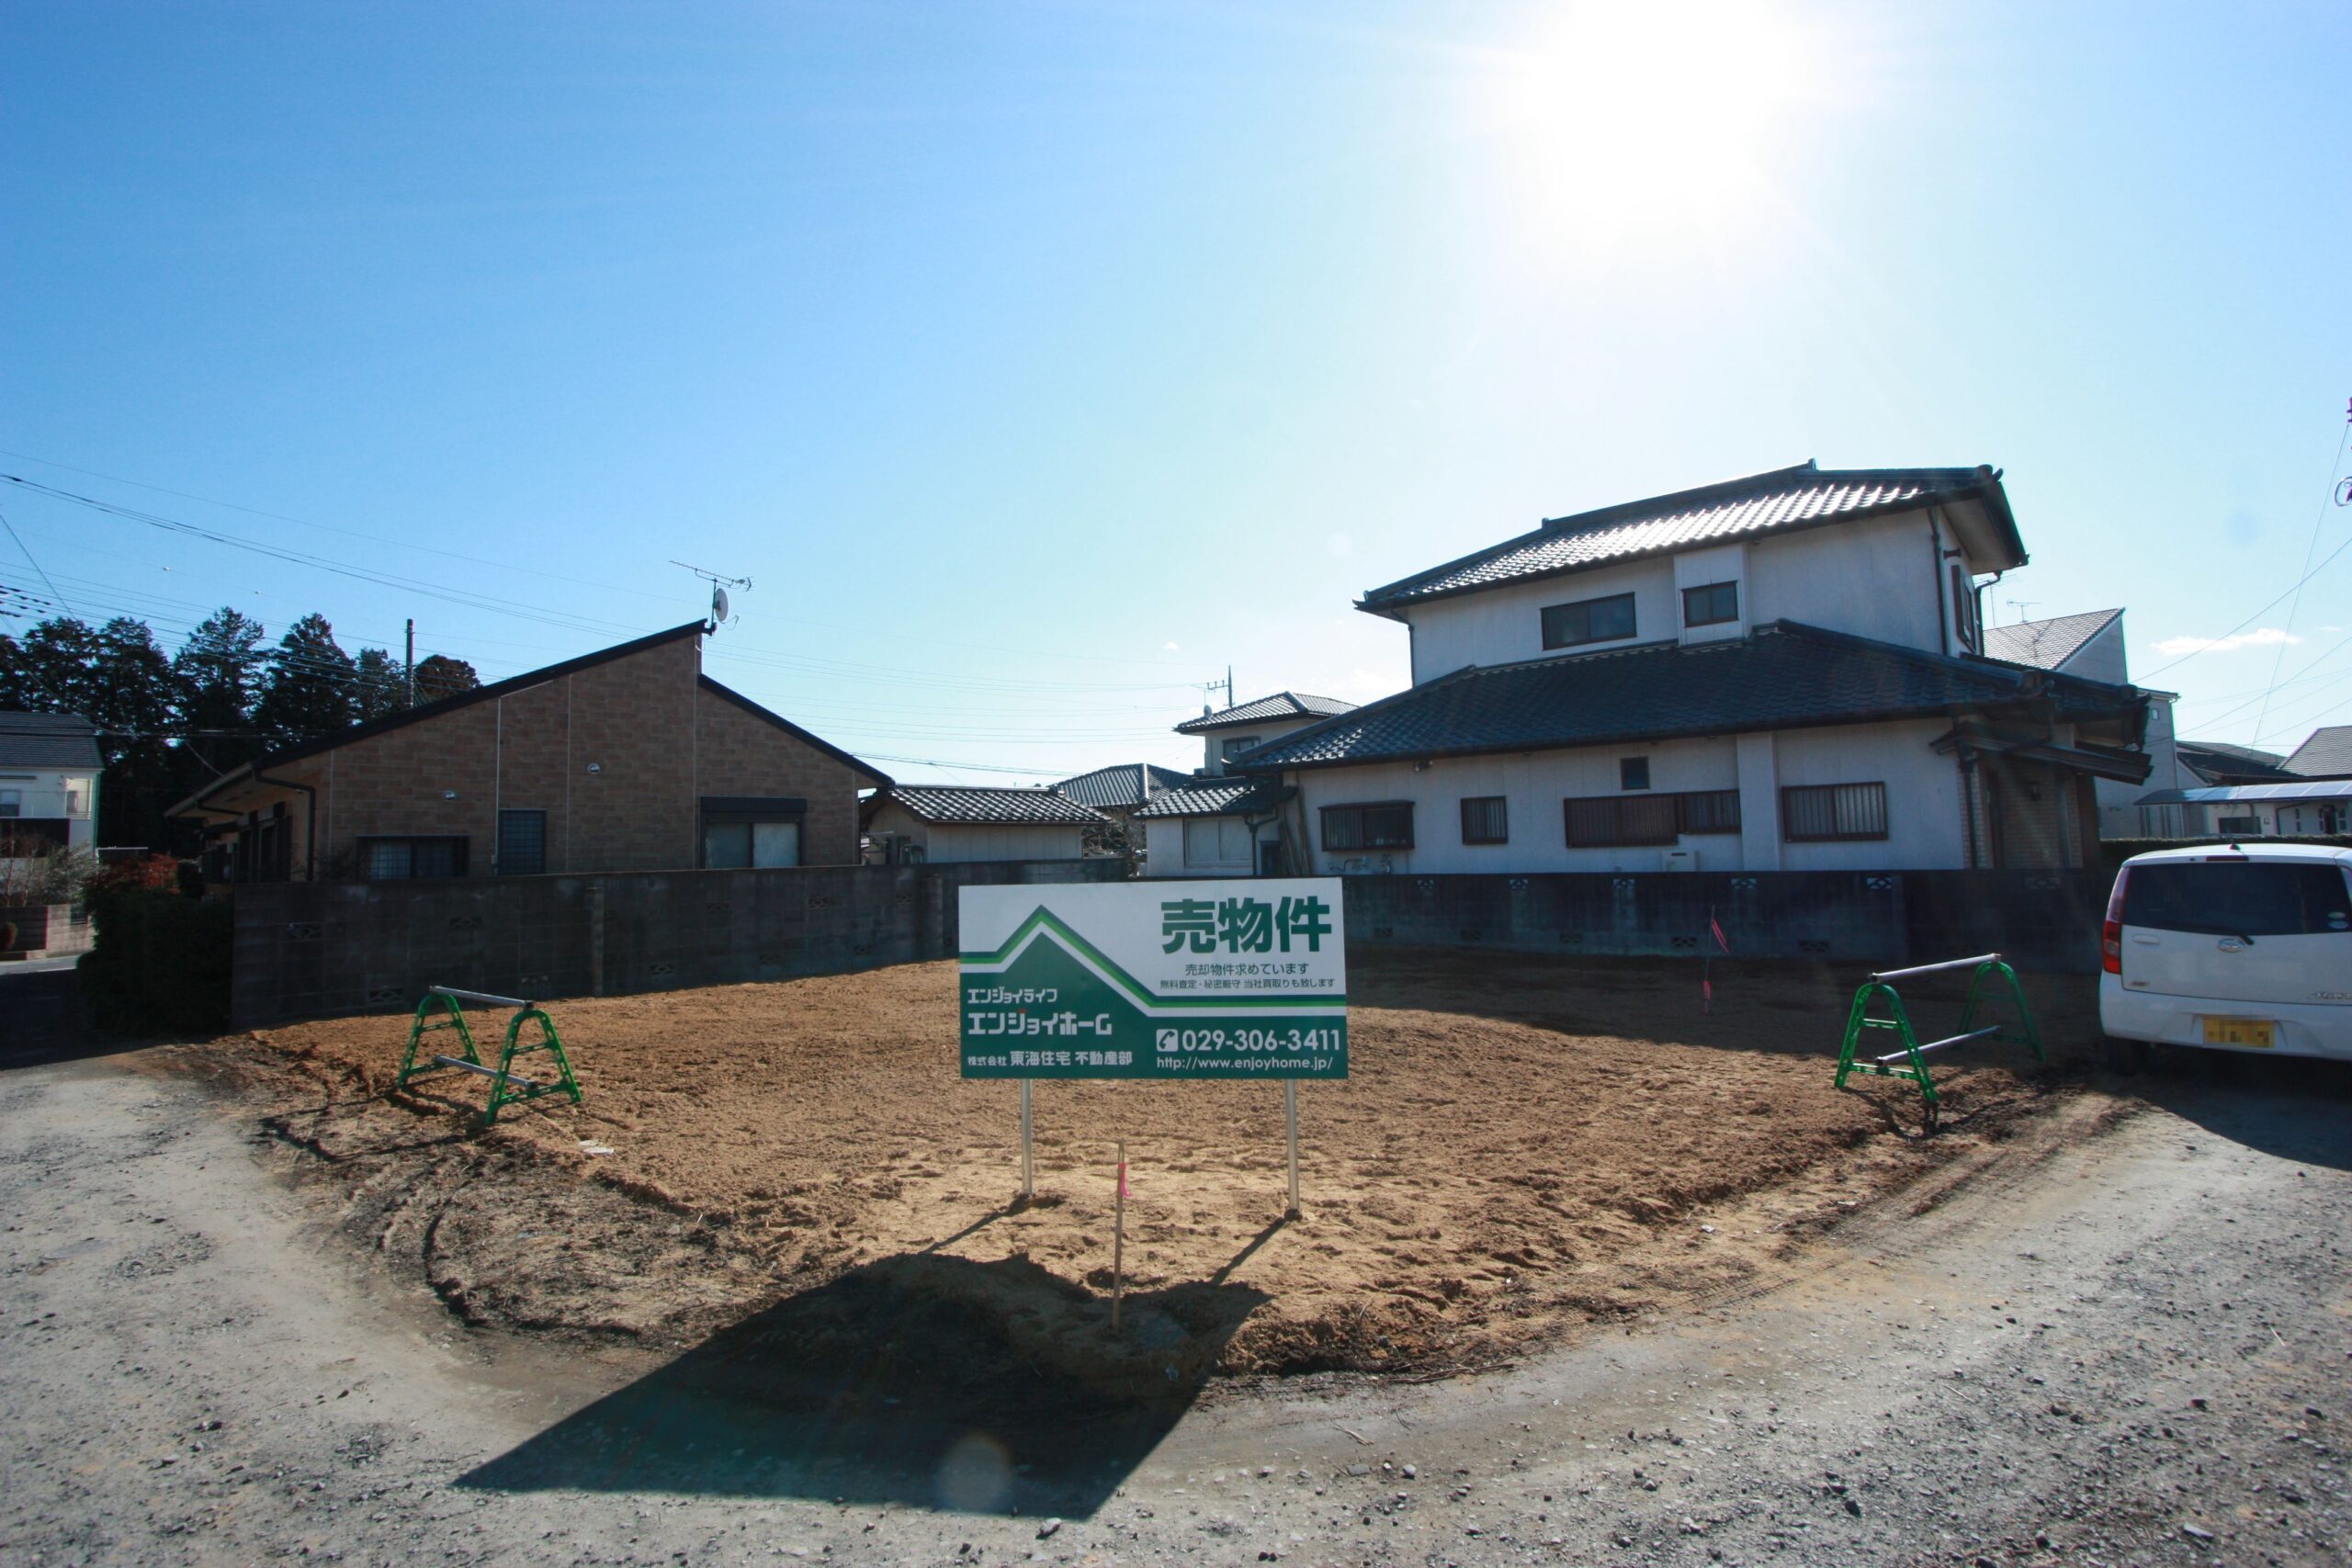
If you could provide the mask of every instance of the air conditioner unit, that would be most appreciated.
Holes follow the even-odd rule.
[[[1674,849],[1663,852],[1663,870],[1667,872],[1694,872],[1699,870],[1699,852],[1694,849]]]

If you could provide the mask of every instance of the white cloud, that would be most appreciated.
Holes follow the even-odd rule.
[[[2244,648],[2299,644],[2304,639],[2281,628],[2259,627],[2249,631],[2217,638],[2185,636],[2162,639],[2152,645],[2158,653],[2167,657],[2179,657],[2200,651],[2230,651]]]
[[[1181,651],[1180,646],[1177,642],[1170,640],[1164,644],[1164,650],[1172,652]]]

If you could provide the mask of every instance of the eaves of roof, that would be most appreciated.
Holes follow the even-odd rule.
[[[1172,728],[1177,733],[1192,735],[1229,728],[1298,718],[1331,716],[1354,710],[1354,705],[1335,699],[1285,691],[1181,722]]]
[[[1102,814],[1046,789],[993,786],[895,784],[862,804],[861,821],[868,824],[884,806],[894,805],[931,826],[1095,826],[1109,821]]]
[[[1289,798],[1294,791],[1272,779],[1253,776],[1205,779],[1161,793],[1136,814],[1137,819],[1238,815],[1250,815],[1272,810]]]
[[[1252,773],[1405,760],[1540,750],[1709,735],[2030,709],[2070,721],[2121,716],[2143,710],[2148,698],[2140,690],[1973,658],[1955,658],[1785,621],[1766,624],[1743,638],[1686,646],[1669,643],[1461,671],[1272,741],[1234,764]]]

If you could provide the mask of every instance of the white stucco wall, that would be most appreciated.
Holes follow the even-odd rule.
[[[1413,682],[1419,685],[1470,665],[1488,666],[1672,639],[1679,621],[1671,559],[1660,558],[1532,582],[1509,585],[1416,606],[1408,613],[1412,628]],[[1635,594],[1635,635],[1626,638],[1549,651],[1542,646],[1542,610],[1547,606],[1629,592]]]
[[[1735,788],[1742,790],[1740,833],[1686,835],[1673,847],[1696,852],[1696,870],[1955,869],[1968,863],[1960,776],[1957,762],[1928,749],[1949,727],[1937,721],[1905,722],[1492,757],[1440,759],[1417,773],[1409,762],[1302,771],[1290,776],[1300,785],[1317,874],[1343,874],[1343,863],[1364,860],[1368,869],[1416,874],[1558,872],[1657,873],[1668,868],[1662,847],[1570,848],[1566,844],[1565,798],[1621,794],[1619,761],[1632,755],[1650,759],[1651,794]],[[1781,842],[1779,789],[1784,786],[1881,782],[1887,787],[1889,838],[1831,843]],[[1408,800],[1414,805],[1415,846],[1410,850],[1327,852],[1319,841],[1321,807]],[[1460,800],[1497,794],[1507,799],[1510,841],[1500,846],[1461,843]]]
[[[1486,666],[1661,641],[1698,642],[1741,636],[1758,624],[1785,618],[1905,646],[1949,652],[1960,650],[1945,548],[1954,541],[1948,529],[1921,511],[1866,521],[1831,525],[1442,599],[1405,612],[1412,629],[1413,680],[1418,685],[1472,664]],[[1541,642],[1544,607],[1630,592],[1635,595],[1636,632],[1629,638],[1548,651]],[[1722,626],[1686,628],[1681,626],[1680,589],[1721,581],[1740,582],[1740,620]]]
[[[1319,721],[1312,717],[1295,716],[1211,731],[1204,736],[1204,773],[1213,776],[1221,776],[1226,773],[1221,753],[1224,742],[1232,739],[1254,738],[1260,745]]]
[[[97,799],[97,775],[91,771],[22,768],[0,771],[0,792],[15,791],[18,798],[17,818],[66,818],[68,845],[75,848],[94,846]],[[79,810],[71,810],[69,796],[78,793]],[[0,836],[7,833],[7,820],[0,818]]]
[[[922,848],[925,861],[932,863],[1082,859],[1084,829],[1081,825],[933,825],[916,818],[894,801],[878,808],[866,830],[869,834],[893,833]]]
[[[1748,548],[1753,621],[1793,620],[1906,647],[1949,651],[1954,649],[1947,607],[1949,575],[1939,541],[1931,539],[1928,515],[1923,511],[1856,523],[1830,525],[1758,540]]]
[[[1270,819],[1252,829],[1252,849],[1241,858],[1222,863],[1189,864],[1185,852],[1185,823],[1214,818],[1153,818],[1137,822],[1145,830],[1146,857],[1143,874],[1149,878],[1216,877],[1248,876],[1257,874],[1257,845],[1279,840],[1279,825]]]

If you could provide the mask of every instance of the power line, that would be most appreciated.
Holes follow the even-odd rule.
[[[5,525],[10,536],[25,558],[54,595],[62,603],[62,596],[16,531],[4,512],[0,512],[0,525]]]
[[[2307,547],[2303,565],[2308,570],[2312,555],[2315,552],[2325,518],[2332,504],[2338,473],[2342,467],[2346,440],[2352,438],[2352,408],[2348,408],[2345,430],[2339,436],[2339,444],[2329,468],[2327,491],[2323,496]],[[2283,629],[2290,633],[2299,609],[2301,585],[2299,581]],[[2267,721],[2268,694],[2267,691],[2255,729],[2258,739]],[[2272,681],[2275,686],[2286,647],[2283,640],[2275,653]]]
[[[251,515],[509,571],[672,604],[678,603],[677,597],[443,549],[403,539],[322,523],[65,464],[27,454],[0,449],[0,455],[245,513]],[[1075,660],[1091,663],[1114,662],[1171,669],[1183,667],[1179,661],[1053,649],[1035,649],[881,631],[869,626],[853,626],[795,618],[790,625],[968,650],[1007,653],[1019,657]]]

